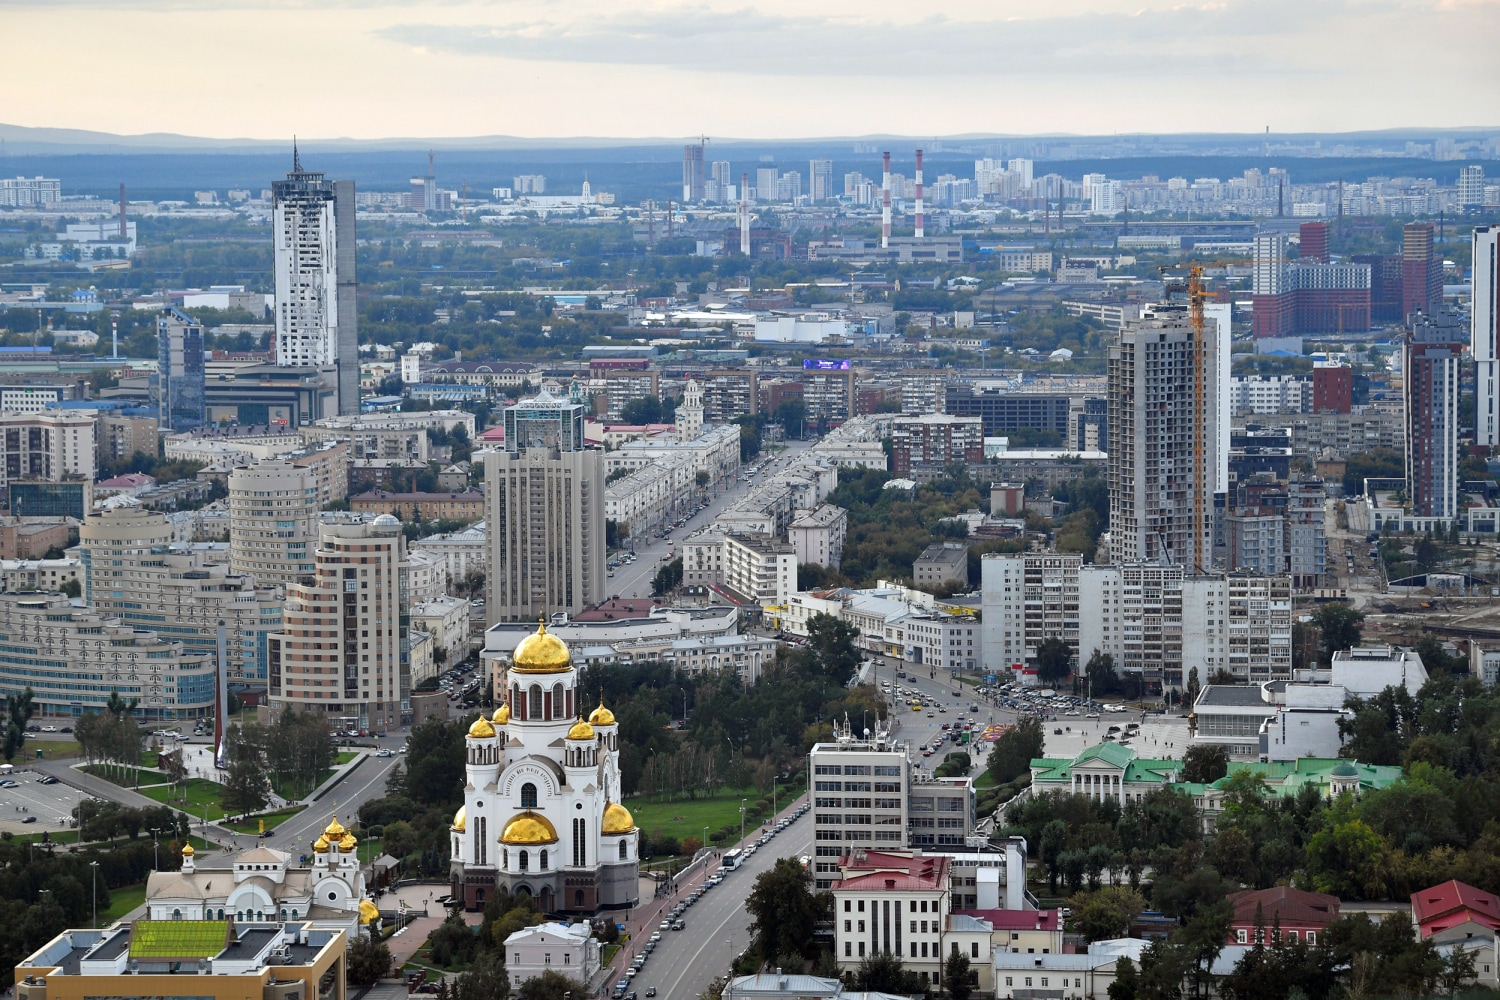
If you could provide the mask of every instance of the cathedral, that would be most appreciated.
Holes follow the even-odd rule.
[[[498,889],[532,896],[543,913],[587,914],[633,907],[638,903],[638,833],[630,812],[621,803],[618,730],[613,713],[600,704],[584,719],[578,702],[577,677],[567,645],[541,625],[517,645],[504,678],[502,702],[491,718],[481,715],[467,731],[465,802],[453,818],[450,879],[454,898],[471,910],[481,910]]]

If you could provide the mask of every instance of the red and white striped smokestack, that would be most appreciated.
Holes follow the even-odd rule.
[[[915,181],[915,222],[914,237],[921,240],[924,236],[923,174],[923,152],[920,148],[916,152]]]
[[[887,151],[883,155],[883,182],[882,186],[883,196],[882,219],[882,249],[888,248],[891,234],[891,182],[890,159],[891,154]]]
[[[744,172],[742,176],[740,191],[740,249],[742,254],[749,256],[751,252],[750,229],[750,216],[748,204],[748,173]]]

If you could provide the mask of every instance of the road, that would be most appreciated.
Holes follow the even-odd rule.
[[[743,470],[731,477],[727,489],[720,485],[716,496],[712,488],[708,494],[708,504],[705,510],[689,519],[682,527],[672,529],[669,540],[658,539],[657,532],[641,530],[625,546],[636,551],[637,561],[620,566],[608,580],[607,587],[611,595],[622,597],[650,597],[652,592],[652,580],[669,552],[677,553],[680,540],[693,533],[711,526],[716,516],[735,501],[742,498],[751,487],[785,469],[795,457],[808,448],[812,442],[791,441],[785,450],[770,458],[763,454],[750,465],[765,461],[765,466],[748,483],[739,480]]]
[[[905,664],[882,658],[870,679],[877,686],[883,681],[892,682],[892,689],[883,693],[899,728],[895,735],[912,746],[915,765],[936,767],[950,751],[961,750],[969,753],[972,763],[971,774],[977,775],[985,767],[990,745],[981,742],[967,746],[945,742],[929,759],[921,757],[921,748],[941,736],[943,723],[953,724],[961,716],[972,718],[983,726],[992,723],[1003,725],[1013,724],[1018,716],[1014,710],[996,707],[983,700],[969,684],[947,683],[946,671],[939,671],[936,678],[929,677],[922,665]],[[921,694],[925,708],[921,713],[910,708],[911,697],[897,699],[894,694],[896,684],[908,692],[915,690]],[[975,714],[969,711],[970,704],[977,704],[980,710]],[[906,673],[905,679],[897,678],[897,670]],[[947,711],[936,711],[937,705]]]

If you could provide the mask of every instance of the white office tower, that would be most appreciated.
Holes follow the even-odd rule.
[[[487,527],[489,552],[487,622],[532,620],[561,611],[575,613],[605,598],[605,471],[602,450],[584,448],[583,421],[588,406],[580,400],[555,398],[545,393],[504,409],[505,451],[485,456]]]
[[[1217,330],[1205,329],[1199,347],[1186,306],[1157,306],[1152,313],[1126,327],[1108,353],[1108,477],[1110,500],[1110,554],[1114,562],[1172,562],[1196,569],[1207,569],[1213,548],[1211,532],[1214,482],[1217,475]]]
[[[1477,444],[1493,448],[1500,445],[1500,359],[1500,225],[1476,226],[1472,235],[1472,268],[1473,280],[1472,305],[1471,352],[1476,365],[1476,393],[1477,397],[1475,439]]]
[[[369,521],[321,525],[314,557],[315,570],[288,588],[282,633],[270,636],[268,692],[273,709],[293,708],[322,715],[337,728],[384,729],[409,722],[410,677],[405,545],[400,521],[387,513]]]
[[[894,739],[886,722],[870,718],[872,729],[857,732],[851,720],[834,720],[832,741],[815,743],[808,756],[814,832],[814,887],[820,891],[828,889],[839,877],[839,859],[860,850],[899,850],[905,847],[909,823],[908,796],[911,784],[910,746]]]
[[[339,414],[359,413],[359,379],[354,181],[326,181],[321,173],[303,171],[294,152],[294,168],[285,180],[272,183],[275,286],[275,341],[277,366],[335,368],[338,390]]]
[[[1284,279],[1286,260],[1286,234],[1279,233],[1262,233],[1255,236],[1253,242],[1253,268],[1252,291],[1253,295],[1280,295],[1284,290]]]
[[[258,585],[287,587],[314,571],[314,551],[317,539],[317,518],[320,507],[316,472],[279,460],[269,460],[233,470],[228,481],[230,510],[230,566],[234,573],[253,577]]]
[[[704,416],[703,389],[701,383],[693,379],[688,379],[684,387],[683,399],[677,408],[675,417],[677,437],[682,441],[690,441],[696,439],[703,430]]]
[[[1472,164],[1461,168],[1457,185],[1457,198],[1459,206],[1464,209],[1482,207],[1484,203],[1484,167],[1479,164]]]

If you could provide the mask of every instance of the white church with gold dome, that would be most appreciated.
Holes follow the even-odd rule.
[[[468,730],[465,799],[452,824],[451,880],[453,896],[471,910],[481,909],[499,888],[533,897],[543,913],[590,914],[638,905],[638,829],[621,800],[618,730],[614,715],[601,704],[586,714],[578,702],[577,677],[567,645],[542,625],[519,643],[502,678],[503,702],[491,717],[480,716]]]

